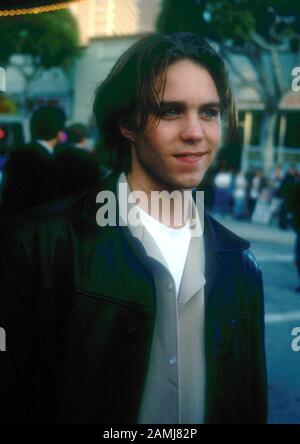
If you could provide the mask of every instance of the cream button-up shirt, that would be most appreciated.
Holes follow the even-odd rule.
[[[148,372],[138,419],[138,423],[145,424],[202,424],[204,419],[205,389],[206,378],[204,340],[204,311],[205,259],[204,242],[202,231],[197,233],[193,232],[179,289],[179,294],[177,299],[175,284],[162,255],[155,241],[142,224],[134,227],[128,224],[129,230],[143,245],[148,256],[153,259],[148,263],[154,279],[156,291],[156,316]],[[127,183],[126,176],[122,173],[119,179],[119,183]],[[200,229],[196,224],[191,230]]]

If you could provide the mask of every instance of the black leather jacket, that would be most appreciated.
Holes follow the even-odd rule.
[[[0,325],[6,330],[7,351],[0,353],[1,365],[0,395],[1,399],[0,423],[132,423],[136,421],[147,371],[155,316],[155,291],[153,278],[145,264],[143,247],[129,235],[126,227],[99,227],[96,222],[96,196],[100,189],[115,190],[117,175],[111,175],[89,192],[51,205],[25,216],[4,232],[1,272]],[[264,320],[262,278],[257,264],[249,249],[249,243],[232,233],[206,214],[204,233],[206,261],[205,311],[206,387],[205,422],[210,423],[260,423],[266,421],[266,373],[264,343]]]

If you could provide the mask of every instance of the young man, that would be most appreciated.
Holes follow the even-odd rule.
[[[264,343],[263,298],[261,272],[249,249],[249,243],[232,233],[207,214],[203,216],[201,203],[191,201],[191,192],[199,184],[214,158],[227,131],[234,127],[235,119],[234,103],[223,60],[208,42],[189,33],[177,33],[169,35],[150,35],[137,42],[119,60],[97,91],[94,108],[103,146],[111,152],[116,171],[87,193],[28,216],[17,222],[11,233],[2,266],[3,274],[0,313],[0,324],[6,331],[7,344],[2,367],[2,405],[6,407],[1,419],[10,422],[117,423],[260,423],[266,421],[266,377]],[[167,219],[164,209],[154,205],[157,192],[163,193],[162,204],[175,192]],[[188,206],[175,206],[187,194]]]

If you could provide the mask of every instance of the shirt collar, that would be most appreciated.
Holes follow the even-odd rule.
[[[54,148],[44,140],[37,140],[37,144],[38,143],[44,147],[50,154],[54,154]]]

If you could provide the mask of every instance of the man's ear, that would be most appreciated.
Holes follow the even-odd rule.
[[[128,141],[133,142],[135,141],[135,133],[133,129],[120,125],[119,124],[119,129],[121,133]]]

